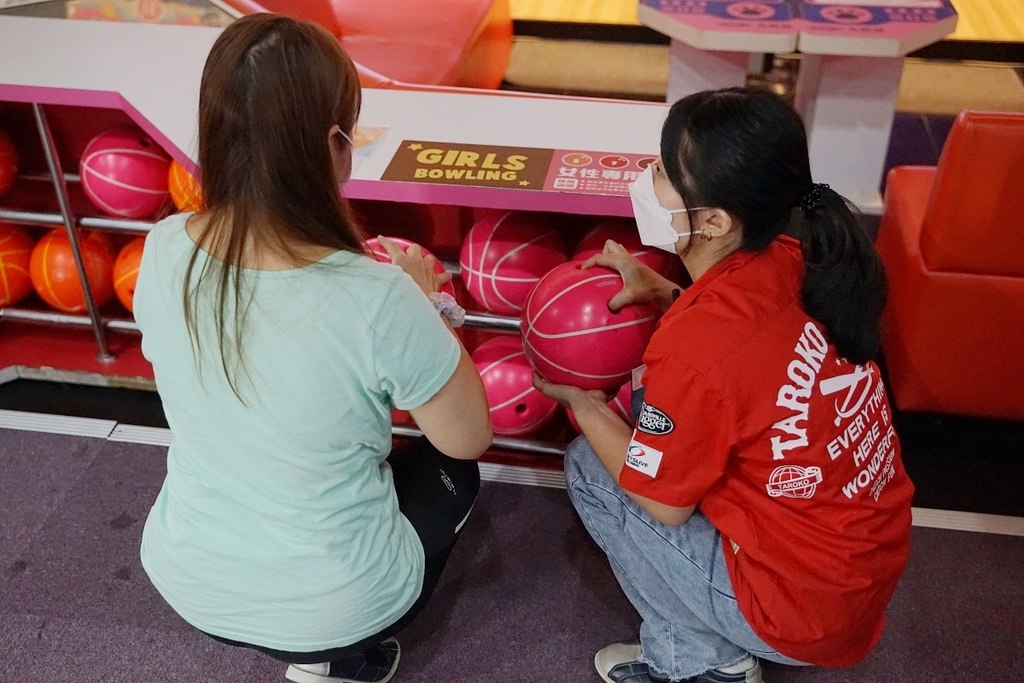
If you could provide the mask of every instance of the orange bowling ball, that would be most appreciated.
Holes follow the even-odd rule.
[[[182,212],[202,210],[203,206],[201,188],[197,179],[192,175],[176,160],[172,160],[168,172],[168,185],[172,200],[177,209]]]
[[[121,303],[129,312],[133,312],[133,300],[143,249],[145,242],[145,238],[139,237],[130,241],[121,249],[113,265],[113,285],[116,296]]]
[[[87,310],[83,289],[78,274],[70,241],[64,229],[58,228],[46,234],[36,245],[32,253],[30,264],[30,272],[32,283],[36,291],[45,302],[57,310],[70,313],[79,313]],[[90,287],[96,306],[102,306],[114,296],[112,271],[113,264],[108,244],[94,235],[86,233],[78,238]]]
[[[29,271],[31,255],[34,245],[34,239],[26,230],[7,224],[0,223],[0,306],[9,306],[17,303],[30,294],[33,289]]]
[[[18,153],[13,141],[8,134],[0,129],[0,196],[6,193],[13,183],[18,172]]]

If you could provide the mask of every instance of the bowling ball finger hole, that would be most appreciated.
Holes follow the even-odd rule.
[[[515,406],[514,410],[517,415],[523,415],[528,409],[527,405],[522,403]]]

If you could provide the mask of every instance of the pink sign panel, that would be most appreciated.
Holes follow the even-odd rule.
[[[790,2],[782,0],[641,0],[641,4],[694,28],[709,31],[723,31],[762,34],[796,34],[797,28],[794,22],[796,15]]]
[[[706,31],[725,31],[755,34],[778,34],[802,32],[850,37],[897,38],[915,34],[956,14],[950,0],[868,0],[847,2],[842,0],[640,0],[640,4],[689,26]]]
[[[873,38],[901,38],[913,35],[957,14],[949,0],[913,0],[893,1],[877,0],[861,3],[844,3],[826,0],[806,0],[801,3],[802,31],[822,35]]]
[[[554,150],[544,185],[544,190],[560,192],[599,195],[628,195],[628,187],[650,163],[656,160],[656,155],[646,155],[572,150]]]

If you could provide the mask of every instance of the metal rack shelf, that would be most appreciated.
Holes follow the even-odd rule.
[[[99,350],[98,359],[104,362],[113,362],[114,358],[109,349],[106,337],[107,322],[100,315],[86,272],[85,265],[79,243],[78,227],[85,227],[73,212],[67,185],[69,176],[63,171],[55,141],[43,106],[38,103],[31,103],[31,110],[48,170],[48,179],[52,184],[55,197],[58,205],[59,213],[38,213],[22,211],[0,211],[0,218],[21,222],[64,227],[72,248],[72,252],[83,293],[87,311],[86,324],[92,329]],[[80,317],[4,308],[4,317],[20,316],[24,319],[37,319],[46,318],[59,324],[81,324]],[[64,321],[65,316],[73,321]]]
[[[42,105],[33,103],[31,108],[47,164],[47,173],[25,174],[22,179],[51,183],[58,206],[58,211],[34,211],[0,207],[0,220],[36,226],[64,227],[69,237],[86,304],[86,313],[81,315],[13,307],[0,308],[0,320],[74,327],[91,329],[96,341],[99,360],[110,364],[115,360],[107,341],[107,332],[139,333],[138,327],[133,319],[104,316],[99,310],[87,278],[79,240],[78,229],[95,229],[121,233],[144,234],[153,229],[155,222],[93,216],[79,216],[74,213],[67,184],[81,182],[77,174],[65,173],[61,166],[54,139]],[[495,448],[557,456],[563,454],[563,445],[539,440],[498,437],[493,442]],[[500,316],[471,310],[466,316],[466,326],[514,333],[520,329],[519,317]],[[395,425],[392,432],[398,436],[414,437],[423,434],[415,427]],[[460,270],[458,263],[443,262],[445,268],[457,276]]]
[[[119,219],[83,216],[77,220],[77,225],[83,228],[100,229],[116,232],[139,233],[149,232],[155,224],[150,222]],[[64,226],[64,218],[58,213],[19,211],[0,208],[0,220],[43,226]]]
[[[86,315],[77,315],[29,309],[9,308],[0,308],[0,320],[8,320],[85,327],[92,326],[92,319]],[[133,320],[110,318],[102,318],[101,323],[105,329],[119,331],[138,332],[137,324]]]

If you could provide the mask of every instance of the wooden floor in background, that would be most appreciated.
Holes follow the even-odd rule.
[[[596,23],[633,25],[637,24],[637,0],[508,0],[512,18],[518,20],[567,22],[574,23]]]
[[[666,45],[637,45],[609,42],[541,39],[526,36],[515,39],[504,85],[508,89],[559,94],[655,101],[664,101],[667,92],[669,49]],[[1024,112],[1024,71],[1009,65],[977,62],[949,62],[907,58],[898,91],[897,111],[925,114],[953,115],[964,109]]]
[[[637,0],[509,0],[511,15],[516,20],[606,24],[637,25]],[[957,29],[948,38],[960,40],[1007,42],[1024,42],[1024,0],[952,0],[959,16]]]

